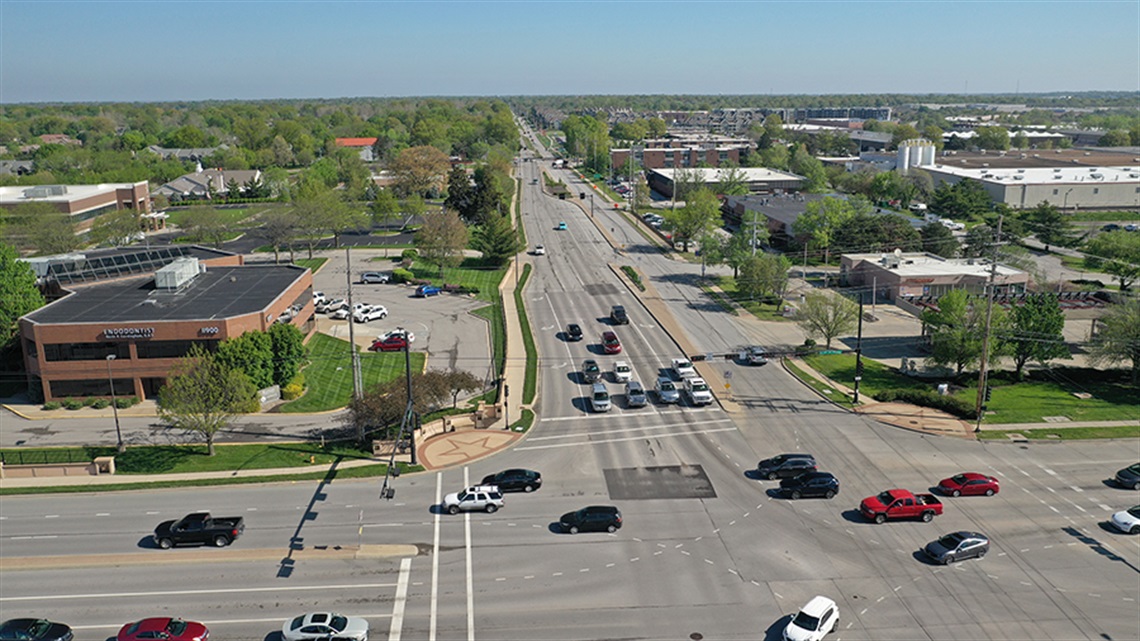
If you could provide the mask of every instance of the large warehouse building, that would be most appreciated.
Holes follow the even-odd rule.
[[[765,168],[738,168],[745,184],[751,193],[767,193],[797,191],[801,188],[805,179],[801,176],[787,172]],[[647,170],[648,184],[653,190],[669,198],[673,197],[675,180],[677,169],[663,169]],[[715,168],[694,168],[683,170],[689,172],[701,183],[708,185],[717,185],[727,170]]]
[[[128,249],[88,256],[75,255],[37,266],[43,280],[60,288],[61,297],[18,320],[30,388],[42,388],[44,401],[111,395],[134,396],[143,399],[156,397],[173,367],[196,345],[211,351],[222,341],[252,330],[267,330],[273,323],[290,322],[307,335],[313,331],[312,271],[295,265],[244,265],[242,257],[203,248],[182,246],[150,250]]]

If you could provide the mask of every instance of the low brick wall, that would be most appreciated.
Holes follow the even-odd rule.
[[[98,475],[99,471],[97,465],[93,462],[87,463],[34,464],[30,465],[6,465],[0,464],[0,478],[28,478],[74,476],[91,476]]]

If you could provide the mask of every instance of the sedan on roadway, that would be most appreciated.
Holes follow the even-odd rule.
[[[0,624],[0,639],[4,640],[35,641],[72,641],[74,637],[71,628],[65,624],[53,622],[43,619],[20,618],[8,620]]]
[[[209,637],[209,631],[202,623],[167,617],[154,617],[123,625],[117,636],[116,641],[148,641],[152,640],[171,641],[207,641]]]
[[[607,331],[602,334],[601,341],[605,354],[616,354],[621,353],[622,349],[620,341],[615,332]]]
[[[298,616],[285,622],[282,628],[282,635],[285,641],[325,641],[329,639],[350,639],[354,641],[367,641],[369,629],[367,621],[363,618],[347,616],[330,612],[317,612]]]
[[[839,482],[835,476],[827,472],[808,472],[797,476],[783,479],[780,483],[780,492],[794,500],[804,497],[823,497],[827,499],[833,498],[839,492]]]
[[[600,380],[601,376],[601,371],[597,362],[592,359],[587,359],[583,361],[582,370],[583,381],[588,384],[594,383]]]
[[[1113,515],[1110,522],[1114,528],[1124,533],[1131,534],[1140,534],[1140,505],[1114,514]]]
[[[1116,473],[1115,478],[1116,482],[1122,487],[1136,490],[1140,490],[1140,462],[1120,470]]]
[[[506,492],[521,491],[529,493],[541,487],[542,483],[541,473],[526,469],[508,469],[498,473],[486,476],[482,480],[481,485],[497,485],[501,491]]]
[[[578,323],[572,323],[567,325],[566,336],[568,341],[576,342],[583,340],[583,331]]]
[[[990,548],[990,540],[984,535],[979,533],[966,531],[959,531],[941,537],[937,540],[927,544],[923,550],[926,555],[936,562],[944,565],[959,560],[984,557]]]
[[[792,453],[790,454],[782,454],[759,462],[757,472],[760,477],[772,480],[797,476],[807,472],[814,472],[817,468],[817,464],[811,454]]]
[[[386,338],[377,340],[369,347],[369,351],[379,351],[384,352],[404,350],[408,345],[408,341],[402,336],[394,335]]]
[[[1000,491],[999,483],[997,478],[977,473],[968,472],[959,474],[942,480],[938,483],[938,491],[945,495],[955,497],[966,495],[981,495],[992,496]]]

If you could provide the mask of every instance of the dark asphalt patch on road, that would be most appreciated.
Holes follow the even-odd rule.
[[[716,492],[702,467],[698,465],[682,465],[633,468],[605,469],[604,474],[611,500],[686,499],[707,499],[716,498]]]

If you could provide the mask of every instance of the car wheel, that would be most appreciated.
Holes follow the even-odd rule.
[[[385,313],[384,313],[380,315],[381,320],[382,319],[386,318],[387,314]]]
[[[484,510],[488,513],[493,513],[497,510],[497,506],[493,504],[488,504]]]
[[[800,491],[796,490],[798,491],[793,491],[790,496],[793,500],[797,500],[800,499],[802,495]]]
[[[611,533],[611,534],[616,532],[617,528],[614,524],[611,524],[607,526],[607,532]]]
[[[774,480],[778,478],[778,474],[774,472],[770,472],[767,477],[770,480]]]
[[[453,515],[458,513],[459,509],[457,505],[452,505],[448,507],[448,512]]]
[[[524,488],[524,492],[529,493],[534,491],[534,486],[527,484]]]
[[[213,542],[214,546],[219,548],[226,547],[229,543],[229,539],[223,535],[219,535],[214,537]]]
[[[885,522],[886,518],[885,514],[879,513],[881,514],[876,514],[874,518],[874,522],[877,524],[882,524]]]
[[[836,494],[837,493],[833,490],[828,490],[825,495],[826,500],[827,499],[832,499]]]
[[[1130,528],[1130,534],[1140,534],[1140,525],[1135,525]]]
[[[987,489],[985,493],[986,496],[992,496],[994,495],[994,491],[991,487],[990,489]]]
[[[977,554],[977,558],[980,559],[984,558],[986,555],[988,550],[983,549]]]
[[[1140,481],[1136,481],[1132,486],[1134,490],[1140,490]]]
[[[954,561],[954,557],[951,555],[947,555],[943,557],[943,563],[944,565],[948,565]]]
[[[928,522],[932,521],[934,517],[934,513],[930,511],[925,511],[927,512],[923,512],[921,517],[923,522]]]
[[[951,496],[956,498],[961,496],[961,491],[956,489],[951,492]]]
[[[569,534],[574,535],[575,535],[580,532],[579,531],[579,527],[575,525],[571,525],[568,529]]]
[[[160,538],[157,542],[158,547],[161,549],[171,549],[173,546],[173,541],[169,538]]]

